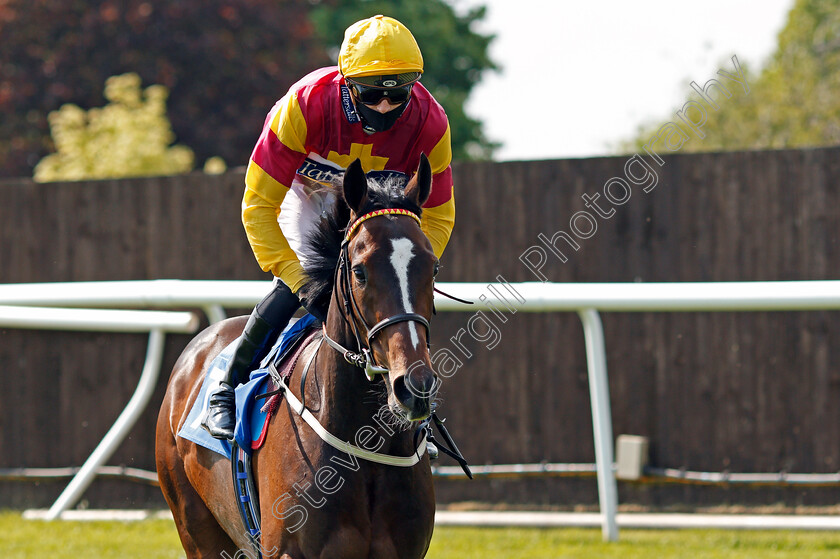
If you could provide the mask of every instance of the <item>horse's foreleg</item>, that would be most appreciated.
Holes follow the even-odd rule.
[[[236,557],[237,549],[230,538],[222,529],[189,481],[175,443],[174,436],[159,429],[157,443],[157,467],[160,487],[171,509],[177,530],[188,559],[220,559],[222,551],[227,551],[229,557]]]

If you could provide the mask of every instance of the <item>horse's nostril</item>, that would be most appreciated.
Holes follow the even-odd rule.
[[[425,375],[418,379],[414,379],[411,375],[405,374],[394,380],[392,387],[394,397],[402,408],[401,414],[410,421],[425,419],[430,414],[433,392],[436,387],[433,375]]]
[[[397,400],[405,405],[410,405],[413,395],[406,385],[406,377],[405,375],[396,379],[393,383],[393,391]]]
[[[393,385],[393,391],[394,395],[398,401],[408,408],[418,407],[426,407],[434,397],[439,387],[438,381],[435,375],[427,369],[422,373],[416,371],[405,374],[394,380]]]
[[[433,397],[438,387],[438,382],[435,374],[412,374],[410,373],[406,375],[406,384],[407,388],[412,395],[418,398],[429,399]]]

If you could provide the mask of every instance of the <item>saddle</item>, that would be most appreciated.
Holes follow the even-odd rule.
[[[310,341],[321,334],[321,330],[309,324],[304,324],[301,328],[288,334],[283,344],[276,344],[274,349],[263,361],[254,374],[260,374],[261,381],[248,394],[247,399],[243,398],[240,412],[240,396],[237,392],[237,422],[234,434],[236,442],[248,453],[261,448],[267,435],[269,419],[276,411],[282,398],[282,393],[272,374],[262,374],[271,368],[278,377],[287,383],[304,349],[308,346]]]
[[[239,447],[249,454],[264,443],[270,413],[276,410],[279,403],[279,397],[265,401],[256,399],[258,395],[277,390],[270,378],[269,365],[284,374],[286,379],[290,375],[298,356],[308,339],[321,331],[313,326],[318,321],[310,315],[306,315],[285,328],[270,352],[250,375],[250,380],[236,388],[236,409],[237,422],[235,430],[235,439]],[[209,400],[209,395],[217,384],[223,379],[226,365],[232,356],[236,342],[235,340],[220,353],[208,367],[199,393],[178,435],[197,444],[222,455],[231,458],[231,446],[229,442],[212,438],[201,426],[201,419]]]

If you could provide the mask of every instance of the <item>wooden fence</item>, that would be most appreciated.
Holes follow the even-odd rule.
[[[442,281],[537,281],[537,276],[519,259],[531,246],[540,246],[548,257],[539,272],[553,282],[816,280],[837,279],[840,256],[840,148],[666,156],[660,166],[648,159],[659,180],[650,193],[629,181],[630,192],[608,179],[624,176],[629,157],[506,163],[463,163],[455,166],[457,225],[440,270]],[[706,471],[761,472],[836,472],[840,467],[840,373],[840,315],[832,312],[805,313],[603,314],[615,432],[649,436],[653,466]],[[239,222],[242,173],[38,185],[26,180],[0,182],[0,283],[149,279],[269,279],[256,265]],[[594,462],[584,344],[576,315],[506,313],[507,322],[495,318],[499,344],[460,337],[472,357],[443,386],[443,414],[462,451],[473,463]],[[80,465],[122,409],[137,382],[146,342],[143,335],[71,333],[0,330],[0,468]],[[620,501],[667,507],[728,503],[832,504],[838,500],[840,490],[668,486],[620,484]],[[594,480],[442,481],[437,484],[438,499],[568,506],[597,503]],[[153,469],[154,423],[165,386],[163,378],[150,408],[109,463]],[[163,506],[158,490],[127,482],[99,480],[86,495],[93,506]],[[0,483],[0,507],[46,506],[58,495],[64,483]],[[434,347],[448,346],[473,314],[468,312],[438,314],[433,324]],[[188,337],[170,336],[163,369],[171,367]],[[564,264],[539,238],[558,240],[565,231],[579,249],[560,239],[554,247],[568,259]],[[630,167],[638,178],[643,167]]]

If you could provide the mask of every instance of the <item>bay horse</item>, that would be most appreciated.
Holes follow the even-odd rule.
[[[430,465],[424,439],[418,446],[416,433],[419,422],[430,416],[437,384],[428,349],[428,321],[433,311],[433,287],[438,261],[419,225],[421,208],[431,192],[431,171],[427,158],[422,155],[417,172],[406,185],[369,183],[358,159],[348,166],[333,209],[309,241],[319,254],[307,271],[315,286],[318,302],[328,309],[323,329],[325,344],[312,340],[293,369],[288,388],[328,433],[365,449],[416,464],[399,466],[359,459],[326,443],[292,408],[287,396],[270,421],[264,446],[252,454],[253,471],[260,502],[261,530],[259,542],[263,557],[293,559],[420,558],[426,556],[434,526],[435,501]],[[156,434],[156,462],[161,489],[171,509],[187,559],[256,557],[235,501],[229,459],[176,435],[198,395],[207,366],[243,329],[247,317],[242,316],[211,325],[190,342],[174,366],[158,419]],[[306,362],[312,362],[307,375],[300,381]]]

